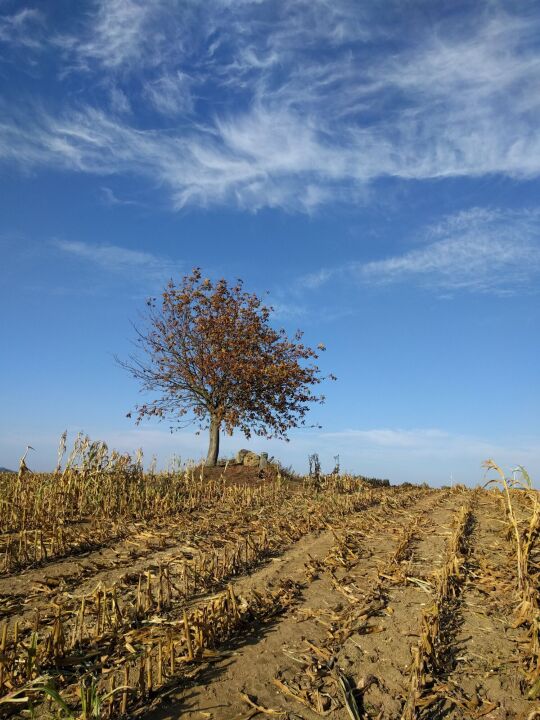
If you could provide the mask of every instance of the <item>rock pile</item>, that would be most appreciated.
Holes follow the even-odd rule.
[[[240,449],[236,455],[235,460],[237,464],[262,469],[266,468],[268,461],[268,453],[263,453],[259,454],[245,449]]]

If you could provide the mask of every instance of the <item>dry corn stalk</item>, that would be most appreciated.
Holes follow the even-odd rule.
[[[416,720],[439,698],[438,694],[426,692],[431,677],[436,675],[439,668],[441,618],[448,603],[459,594],[461,586],[465,578],[464,563],[469,550],[467,542],[473,518],[472,506],[475,500],[474,493],[469,504],[460,508],[456,515],[455,528],[447,544],[445,559],[441,568],[436,573],[434,599],[433,604],[423,612],[421,621],[420,638],[416,646],[412,648],[412,659],[408,693],[400,720]]]

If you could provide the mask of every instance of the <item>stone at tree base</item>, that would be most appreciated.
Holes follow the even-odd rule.
[[[246,449],[240,449],[237,453],[235,457],[235,460],[237,464],[243,464],[244,458],[247,453],[251,452]]]
[[[251,451],[248,451],[244,456],[243,461],[243,465],[249,467],[258,467],[259,465],[260,459],[258,454]]]

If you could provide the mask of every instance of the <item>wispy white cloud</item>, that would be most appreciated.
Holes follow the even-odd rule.
[[[0,15],[0,43],[15,46],[21,46],[27,49],[39,49],[43,47],[43,41],[42,34],[44,27],[44,16],[42,12],[36,8],[24,8],[10,15]]]
[[[472,291],[511,294],[524,291],[527,282],[540,271],[540,249],[525,242],[517,243],[510,240],[466,236],[458,238],[450,238],[436,242],[424,249],[411,251],[401,256],[379,261],[370,262],[357,268],[357,275],[366,282],[390,283],[410,279],[417,279],[431,287],[449,290],[466,289]]]
[[[178,71],[172,74],[164,74],[155,80],[149,81],[145,83],[144,90],[145,94],[157,112],[169,117],[176,117],[185,115],[191,113],[193,109],[193,99],[191,95],[191,78],[187,75]]]
[[[483,461],[491,456],[498,457],[504,453],[505,457],[511,456],[512,450],[507,444],[479,437],[451,432],[436,428],[378,428],[374,429],[351,429],[335,432],[320,433],[321,441],[339,444],[344,449],[353,446],[360,452],[364,449],[368,450],[375,456],[389,456],[394,455],[404,457],[403,453],[418,457],[444,456],[448,459],[452,457],[463,459],[476,458],[478,470]],[[516,454],[522,453],[531,460],[531,452],[540,459],[540,448],[533,444],[522,443],[515,450]],[[514,458],[514,466],[518,460]]]
[[[328,455],[332,449],[340,454],[343,467],[363,467],[363,474],[389,477],[396,481],[448,483],[452,477],[454,482],[464,482],[468,484],[478,484],[484,482],[485,472],[481,467],[482,461],[493,457],[509,474],[518,462],[529,469],[538,486],[538,472],[540,468],[540,446],[534,438],[507,438],[503,440],[453,432],[436,428],[377,428],[373,429],[352,429],[336,432],[319,433],[319,448]]]
[[[304,275],[298,279],[298,285],[302,288],[313,290],[318,288],[324,285],[335,276],[343,272],[343,268],[322,268],[315,272]]]
[[[310,157],[301,157],[301,149],[295,147],[291,133],[297,133],[297,128],[289,118],[274,118],[276,136],[269,145],[269,138],[259,137],[260,147],[255,136],[242,138],[238,128],[222,124],[222,132],[199,128],[199,133],[192,131],[181,136],[155,131],[142,131],[128,126],[96,109],[86,108],[59,119],[43,114],[39,126],[34,123],[30,126],[22,119],[10,124],[0,121],[0,157],[16,159],[24,165],[51,164],[67,169],[103,175],[122,173],[136,173],[168,187],[174,207],[179,208],[189,204],[205,205],[232,200],[245,207],[257,208],[266,205],[310,208],[310,203],[316,196],[309,187],[297,197],[295,193],[298,189],[291,173],[295,171],[295,158],[309,170],[315,165],[317,147],[309,137],[301,144]],[[283,144],[292,151],[290,156],[283,152]]]
[[[509,475],[518,462],[525,466],[538,487],[540,471],[540,446],[535,438],[506,439],[502,441],[435,428],[420,428],[404,429],[388,427],[384,428],[349,429],[335,432],[296,432],[290,443],[276,440],[252,439],[248,445],[257,451],[265,451],[279,459],[285,466],[292,465],[298,472],[307,473],[307,456],[314,451],[319,453],[324,471],[334,467],[334,457],[339,453],[342,470],[368,476],[387,477],[394,483],[426,481],[432,484],[463,482],[469,485],[476,485],[485,482],[485,473],[480,464],[492,456]],[[82,428],[92,437],[104,439],[111,448],[130,453],[142,446],[146,464],[150,462],[153,454],[157,455],[159,467],[166,467],[173,455],[180,456],[183,461],[201,459],[206,455],[207,438],[204,432],[198,435],[193,431],[184,431],[172,434],[164,427],[147,425],[134,428],[125,425],[114,428],[70,426],[68,437],[72,440]],[[63,426],[53,433],[31,428],[20,434],[9,429],[0,435],[0,464],[15,468],[26,445],[30,442],[36,449],[31,466],[33,470],[54,469],[59,435],[64,430]],[[222,437],[222,454],[229,457],[247,444],[241,433]]]
[[[278,302],[272,301],[270,304],[273,309],[272,316],[277,320],[294,320],[306,316],[307,312],[307,308],[297,303],[276,301]]]
[[[118,86],[112,84],[109,92],[110,96],[110,106],[113,113],[121,115],[130,114],[132,111],[131,105],[127,96]]]
[[[179,272],[182,264],[151,253],[108,244],[91,244],[78,241],[71,241],[58,239],[51,242],[53,247],[65,254],[82,261],[88,262],[108,272],[122,275],[124,278],[137,280],[146,279],[161,281],[168,279]]]
[[[119,197],[112,189],[106,186],[102,186],[100,190],[104,203],[112,206],[135,205],[139,204],[136,201],[128,198],[124,199]]]
[[[438,291],[455,291],[464,290],[483,293],[512,294],[536,290],[540,271],[540,213],[537,209],[517,211],[483,208],[474,208],[446,218],[425,232],[422,245],[395,256],[363,262],[355,261],[333,268],[324,268],[300,278],[299,285],[305,289],[316,289],[336,277],[353,279],[367,285],[380,285],[404,282],[420,284]]]
[[[115,68],[133,59],[140,60],[142,38],[145,34],[145,25],[153,10],[153,5],[157,6],[161,3],[147,3],[134,0],[100,0],[97,4],[97,11],[89,28],[89,37],[78,43],[74,43],[77,53],[86,60],[90,59],[97,60],[105,66],[111,68]]]
[[[413,429],[409,430],[384,428],[380,429],[356,430],[352,429],[338,432],[321,433],[322,437],[347,441],[354,441],[366,445],[389,448],[422,448],[431,447],[436,443],[446,442],[451,434],[438,429]]]
[[[54,111],[38,107],[6,107],[0,127],[0,156],[19,162],[25,169],[41,165],[95,174],[135,174],[168,191],[173,207],[230,203],[255,210],[267,206],[311,212],[328,201],[356,202],[366,185],[384,177],[421,180],[501,174],[521,179],[540,175],[540,136],[536,130],[540,101],[540,48],[536,39],[540,25],[539,13],[512,13],[481,3],[457,23],[448,18],[416,27],[409,43],[396,33],[404,19],[397,3],[390,6],[391,23],[369,3],[290,0],[274,4],[271,21],[267,1],[235,3],[217,0],[204,4],[133,0],[96,0],[95,9],[78,35],[52,37],[51,42],[65,54],[71,71],[92,72],[104,88],[115,87],[105,103],[69,105]],[[145,102],[145,123],[140,125],[126,113]]]

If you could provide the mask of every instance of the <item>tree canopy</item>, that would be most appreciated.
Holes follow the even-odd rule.
[[[314,394],[313,389],[322,379],[316,363],[319,353],[301,342],[302,334],[299,330],[291,339],[283,329],[275,330],[270,324],[272,308],[264,305],[258,296],[245,291],[241,279],[230,285],[224,278],[215,282],[203,277],[198,267],[176,284],[171,279],[160,298],[149,299],[145,328],[136,330],[139,352],[119,363],[141,382],[141,389],[155,396],[151,401],[136,406],[137,423],[147,416],[170,420],[172,429],[196,421],[200,428],[210,430],[207,465],[215,465],[218,457],[220,429],[231,434],[236,427],[248,438],[253,434],[268,437],[286,438],[289,429],[304,424],[310,404],[323,402],[323,396]]]

